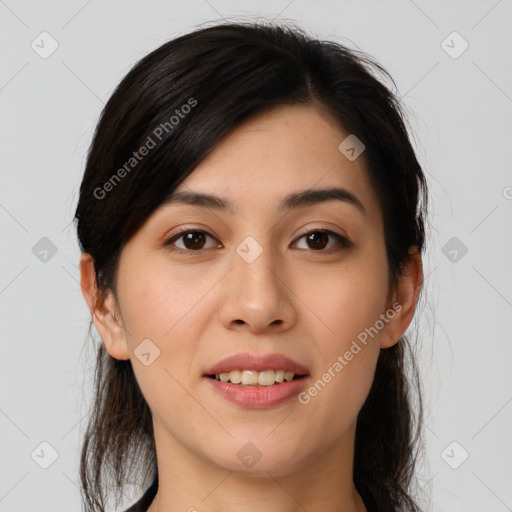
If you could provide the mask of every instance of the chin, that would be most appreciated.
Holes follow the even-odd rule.
[[[283,442],[277,445],[271,443],[263,438],[261,441],[233,442],[232,446],[221,449],[219,453],[209,454],[210,460],[216,465],[241,476],[264,477],[268,477],[269,473],[273,476],[285,475],[293,472],[301,467],[305,462],[306,454],[299,454],[296,444],[283,445]]]

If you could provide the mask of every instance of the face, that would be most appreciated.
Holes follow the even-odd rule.
[[[229,206],[174,201],[158,208],[123,249],[118,267],[117,310],[123,328],[106,337],[109,354],[121,359],[130,358],[138,382],[152,412],[157,443],[178,454],[232,471],[279,475],[314,464],[326,456],[349,450],[357,415],[369,391],[380,347],[393,345],[405,330],[403,314],[394,302],[399,298],[389,285],[382,216],[378,198],[370,182],[363,154],[351,162],[337,147],[349,135],[325,113],[310,106],[281,106],[250,120],[228,135],[177,188],[177,192],[215,195]],[[243,379],[260,378],[261,383],[293,367],[301,377],[288,382],[258,387],[224,383],[207,375],[229,369],[250,370]],[[286,198],[298,192],[343,189],[335,195],[291,201],[283,208]],[[245,358],[228,366],[217,366],[223,359],[245,353]],[[252,468],[249,456],[262,457]],[[273,368],[274,374],[255,371]],[[236,381],[239,373],[229,375]]]

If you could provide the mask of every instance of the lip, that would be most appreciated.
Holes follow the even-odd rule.
[[[246,353],[238,353],[223,359],[214,365],[205,372],[205,376],[238,370],[253,370],[258,371],[271,370],[282,370],[294,372],[297,375],[308,375],[309,371],[305,366],[282,354],[274,353],[263,355],[257,355]]]
[[[309,381],[309,376],[305,376],[299,379],[288,382],[284,382],[270,386],[254,387],[245,386],[222,382],[205,376],[204,379],[208,381],[212,387],[220,396],[234,404],[244,408],[255,409],[269,409],[277,406],[291,399],[300,393]]]

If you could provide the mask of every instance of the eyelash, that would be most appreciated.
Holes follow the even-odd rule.
[[[313,253],[322,253],[331,254],[340,250],[349,248],[353,245],[347,238],[326,228],[319,228],[311,230],[302,233],[296,240],[299,240],[312,233],[325,233],[337,239],[341,247],[328,249],[329,250],[316,250],[310,249],[309,251]],[[173,243],[188,233],[202,233],[214,239],[216,238],[206,231],[198,229],[185,229],[175,234],[170,238],[164,242],[164,246],[169,248],[170,251],[191,256],[203,251],[201,250],[186,250],[172,246]]]

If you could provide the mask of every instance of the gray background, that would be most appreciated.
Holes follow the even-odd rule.
[[[78,247],[71,222],[88,147],[99,113],[115,86],[137,60],[167,40],[217,18],[277,17],[293,20],[321,38],[354,44],[378,58],[395,78],[411,118],[419,158],[428,176],[432,198],[429,250],[425,262],[425,295],[417,318],[421,344],[420,358],[426,408],[426,455],[419,473],[422,490],[433,494],[429,511],[512,511],[511,427],[512,421],[511,260],[512,177],[510,155],[512,100],[512,0],[450,1],[403,0],[389,1],[274,1],[192,0],[188,2],[0,0],[0,37],[2,64],[0,71],[1,145],[0,225],[3,243],[0,255],[0,296],[2,355],[0,362],[0,511],[80,511],[77,477],[80,438],[85,428],[92,353],[84,348],[89,316],[79,288]],[[58,44],[56,51],[45,59],[40,54],[52,48],[45,30]]]

